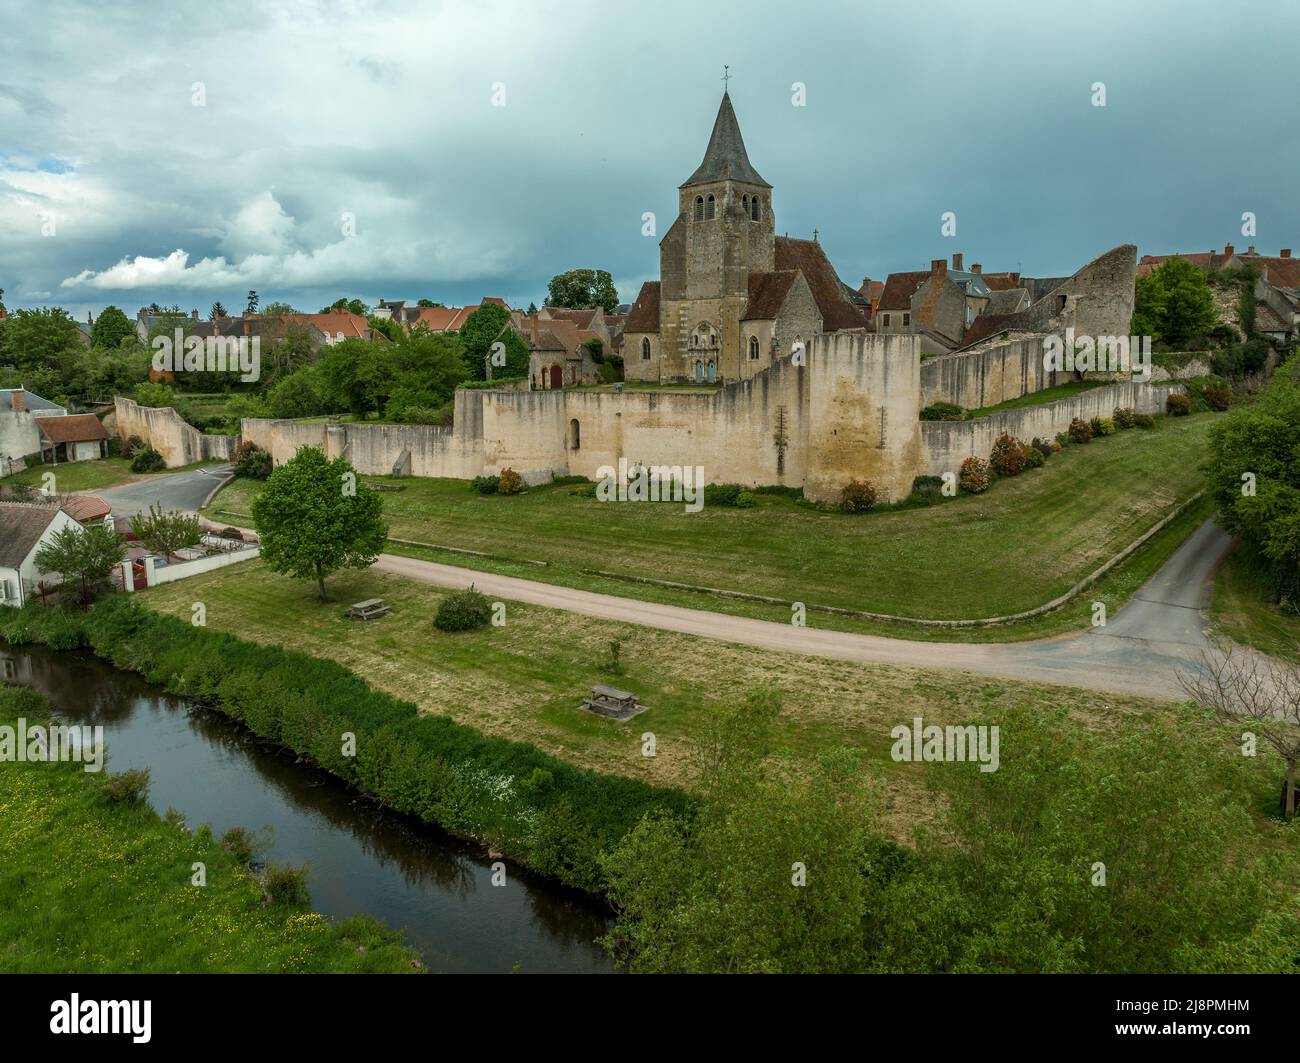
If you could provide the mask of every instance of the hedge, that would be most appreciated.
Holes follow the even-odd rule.
[[[31,605],[0,618],[0,636],[10,643],[37,642],[67,649],[81,641],[117,667],[134,671],[172,693],[216,706],[260,735],[293,750],[393,809],[478,841],[567,885],[595,893],[604,888],[600,859],[651,810],[664,809],[689,816],[695,802],[683,792],[577,768],[525,743],[484,735],[445,716],[420,714],[415,704],[377,691],[341,664],[294,651],[253,643],[151,612],[124,595],[113,595],[84,615]],[[355,756],[342,754],[344,732],[356,735]]]

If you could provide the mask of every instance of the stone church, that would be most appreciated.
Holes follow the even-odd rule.
[[[866,327],[866,319],[816,241],[776,236],[771,185],[760,176],[749,160],[729,94],[724,93],[702,163],[679,188],[679,214],[660,244],[660,282],[645,282],[626,322],[623,345],[625,379],[663,383],[715,383],[749,379],[818,334]]]

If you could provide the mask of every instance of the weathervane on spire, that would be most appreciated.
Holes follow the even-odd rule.
[[[727,91],[727,83],[729,80],[729,65],[724,65],[724,75],[722,79],[724,82],[724,95]]]

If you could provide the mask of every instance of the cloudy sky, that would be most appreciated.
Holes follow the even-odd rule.
[[[658,272],[657,244],[676,211],[676,188],[700,162],[720,97],[724,64],[752,163],[773,186],[777,232],[819,236],[845,281],[927,267],[930,258],[959,251],[988,269],[1058,276],[1122,241],[1151,253],[1253,244],[1268,252],[1300,244],[1299,4],[1269,5],[1266,17],[1244,17],[1234,4],[1181,2],[888,3],[560,0],[395,3],[323,2],[117,4],[0,0],[0,280],[8,307],[59,303],[81,318],[113,302],[131,313],[148,302],[241,311],[247,289],[311,312],[340,295],[475,302],[485,293],[540,304],[551,275],[580,265],[609,269],[625,301]],[[957,237],[940,235],[943,212],[956,212]],[[1257,215],[1257,236],[1241,235],[1244,211]],[[644,212],[656,214],[657,236],[642,236]],[[805,107],[792,104],[794,83],[805,85]],[[1105,84],[1105,107],[1093,106],[1096,82]]]

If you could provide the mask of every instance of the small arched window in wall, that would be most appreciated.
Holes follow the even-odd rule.
[[[742,195],[742,209],[744,213],[749,214],[749,198],[748,194]]]
[[[713,193],[707,197],[705,208],[705,216],[709,221],[715,217],[716,202]]]
[[[750,216],[752,220],[756,221],[760,220],[760,199],[756,196],[751,199],[749,204]]]
[[[569,425],[569,444],[571,450],[576,450],[580,448],[580,425],[578,419],[571,419]]]
[[[697,196],[695,199],[694,212],[694,220],[699,221],[704,219],[704,201],[702,196]]]
[[[1063,311],[1065,310],[1067,302],[1067,297],[1064,293],[1058,296],[1058,310]]]
[[[641,354],[642,360],[650,360],[651,356],[651,345],[648,337],[642,339],[641,348]]]
[[[749,356],[751,360],[757,360],[759,357],[759,341],[757,336],[751,336],[749,340]]]

